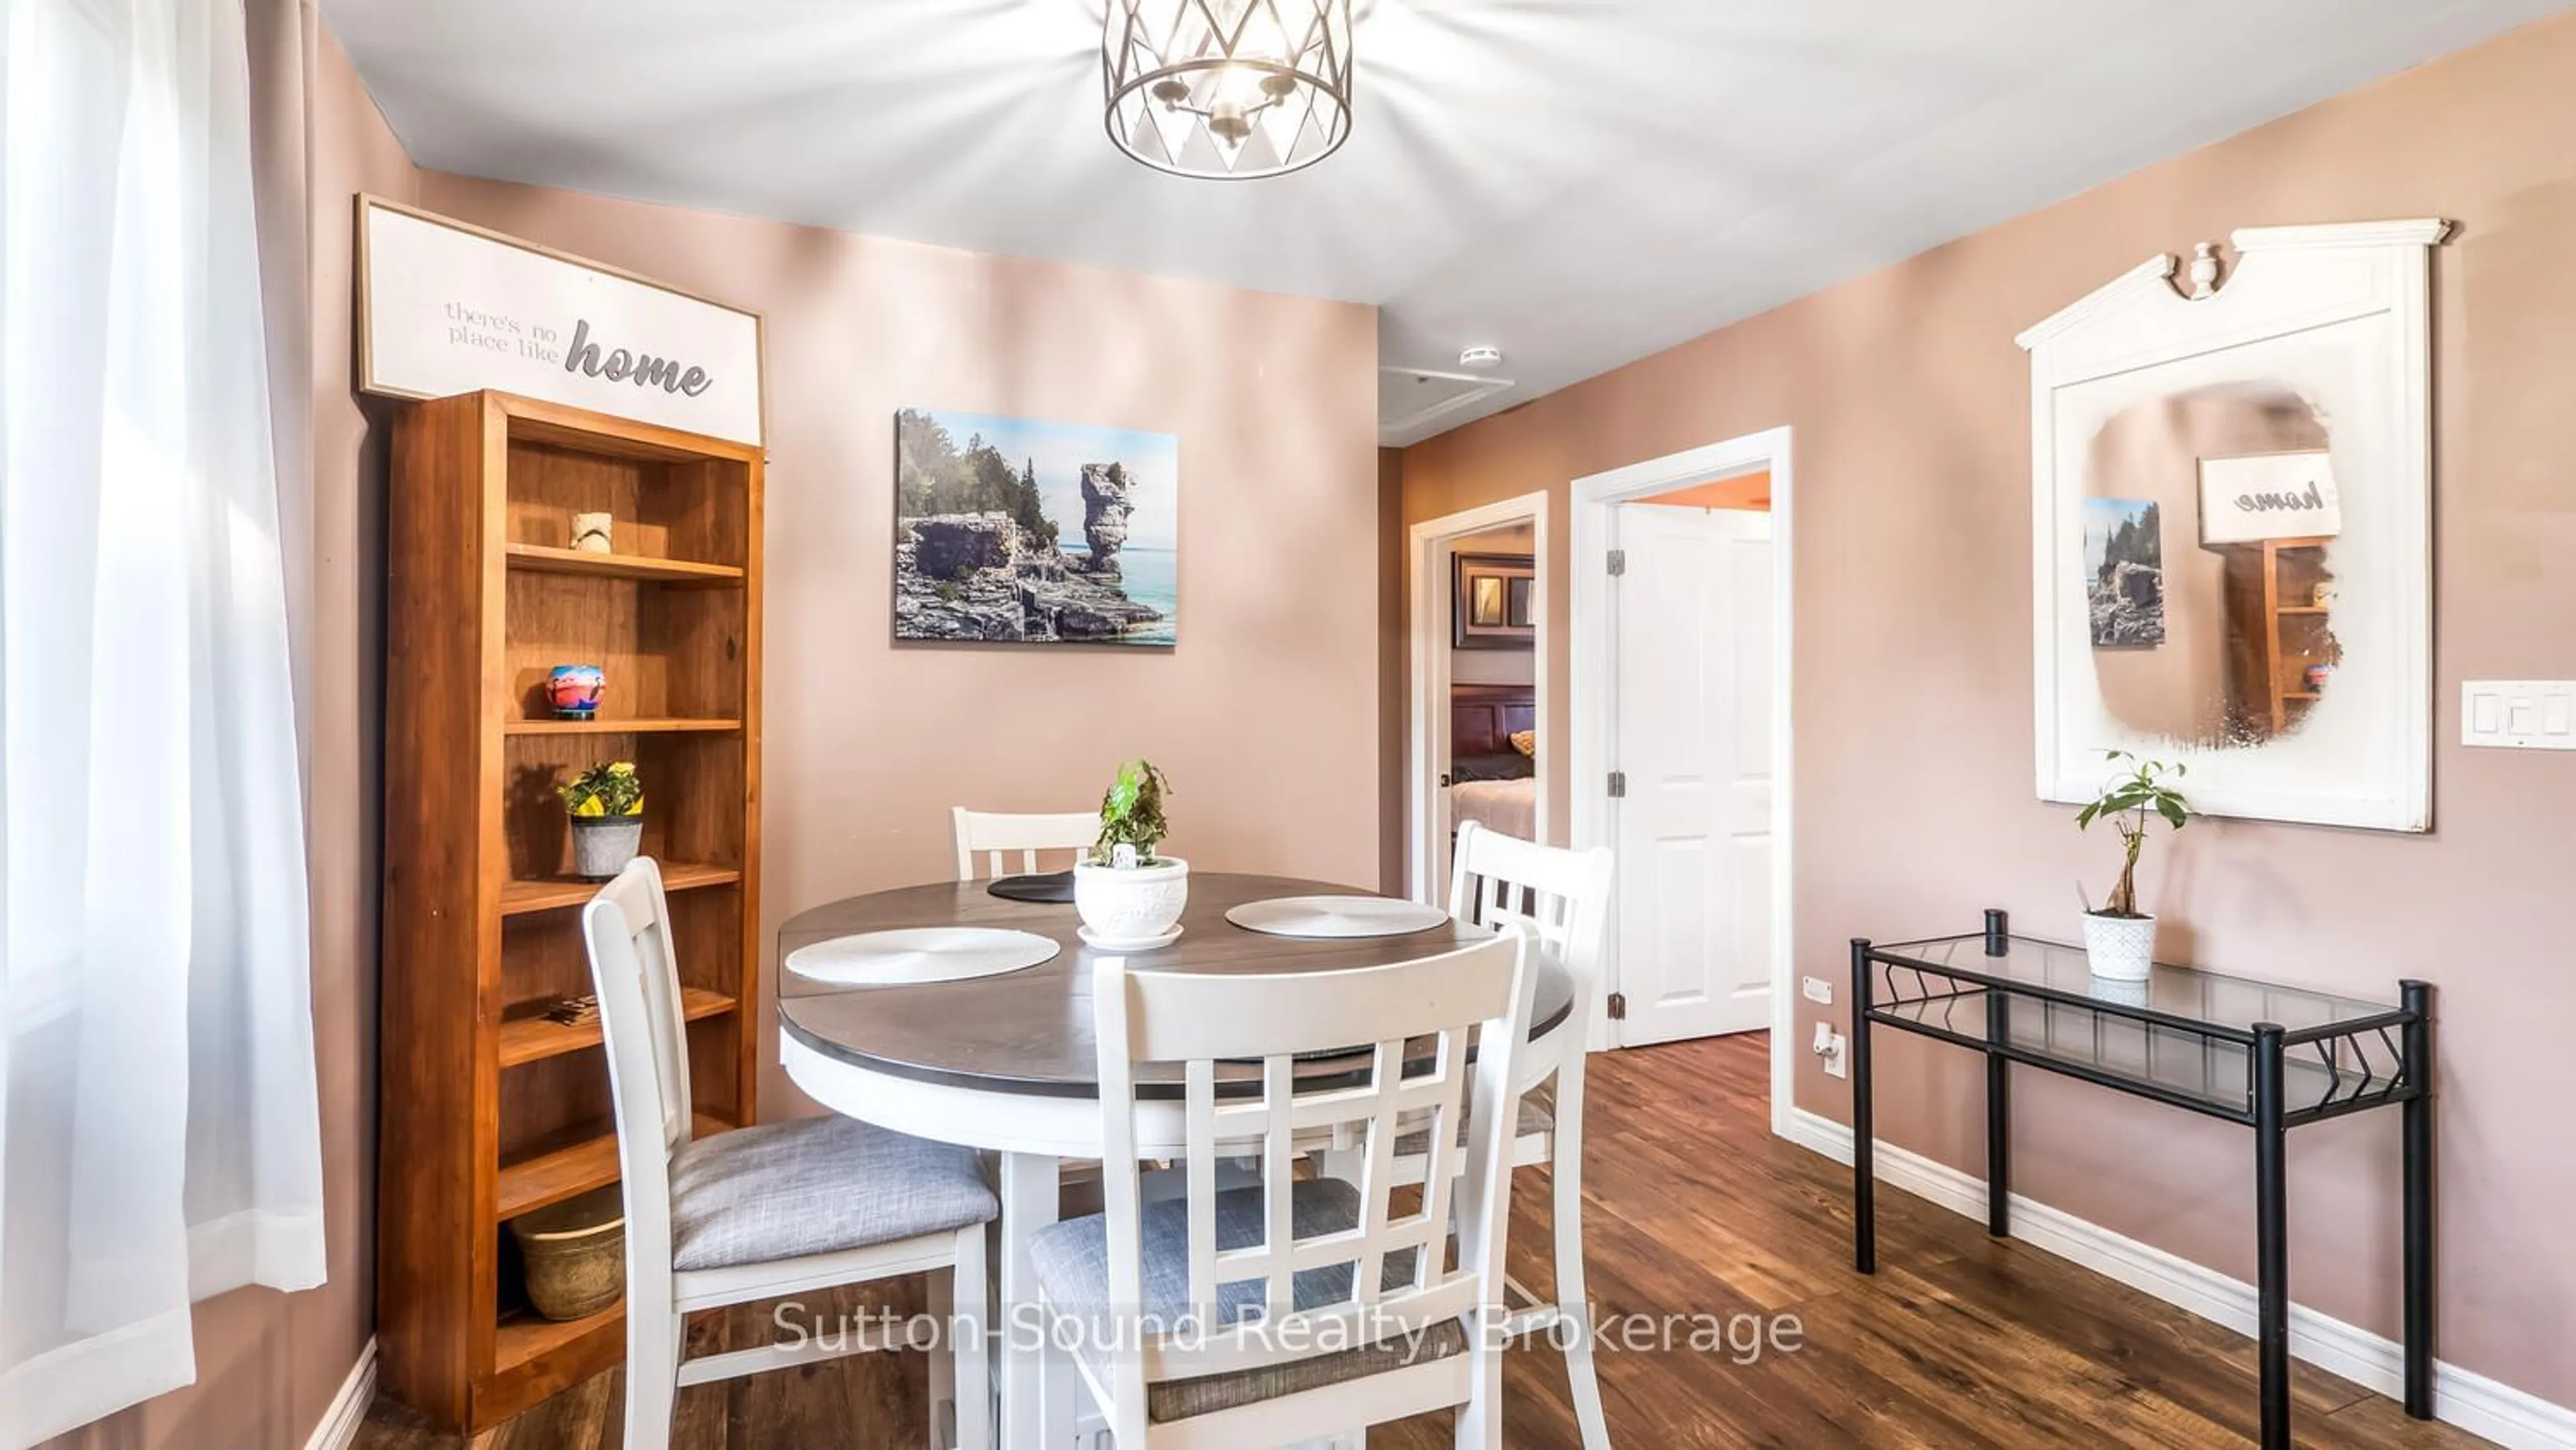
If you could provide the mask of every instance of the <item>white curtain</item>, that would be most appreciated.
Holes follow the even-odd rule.
[[[190,1303],[243,1284],[311,1288],[325,1275],[300,768],[263,327],[242,0],[0,0],[0,553],[0,1211],[0,1446],[22,1447],[193,1379]]]

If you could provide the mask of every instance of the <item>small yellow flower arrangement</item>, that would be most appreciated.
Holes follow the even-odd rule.
[[[643,827],[644,794],[640,778],[632,761],[596,763],[556,789],[566,808],[574,844],[575,874],[587,879],[604,880],[617,875],[639,851]]]
[[[556,788],[570,815],[581,818],[641,816],[645,799],[641,782],[633,762],[618,761],[596,764]]]

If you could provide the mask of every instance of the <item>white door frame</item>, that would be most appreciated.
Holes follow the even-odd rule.
[[[1550,696],[1550,562],[1549,494],[1536,491],[1411,525],[1406,558],[1411,596],[1407,770],[1407,884],[1412,899],[1441,907],[1446,881],[1436,877],[1437,762],[1449,736],[1450,653],[1453,603],[1449,586],[1451,547],[1457,538],[1526,521],[1532,523],[1535,727],[1541,746],[1535,761],[1536,835],[1545,843],[1550,828],[1549,757],[1555,753]]]
[[[1614,764],[1615,703],[1611,665],[1617,651],[1606,561],[1616,505],[1767,468],[1771,476],[1774,599],[1772,704],[1774,741],[1772,814],[1771,1115],[1774,1132],[1786,1136],[1794,1115],[1795,964],[1792,877],[1792,686],[1793,589],[1791,428],[1781,427],[1572,480],[1572,575],[1570,729],[1572,845],[1618,845],[1607,781]],[[1618,991],[1617,931],[1604,945],[1605,981]]]

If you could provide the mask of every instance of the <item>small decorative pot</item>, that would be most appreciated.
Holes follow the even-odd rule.
[[[2084,917],[2084,933],[2091,975],[2108,981],[2143,982],[2150,978],[2156,930],[2155,916],[2119,917],[2087,912]]]
[[[566,664],[553,667],[547,681],[548,704],[559,717],[587,720],[595,714],[604,697],[605,683],[604,669],[595,664]]]
[[[612,515],[606,512],[574,513],[572,547],[580,552],[612,553]]]
[[[511,1232],[521,1252],[529,1301],[539,1317],[558,1322],[581,1319],[609,1308],[622,1297],[625,1270],[623,1200],[619,1187],[612,1185],[510,1220]]]
[[[615,877],[639,852],[643,817],[639,814],[623,816],[567,816],[572,827],[576,875],[587,880],[605,880]]]
[[[1074,869],[1075,905],[1084,924],[1103,942],[1148,942],[1164,936],[1177,924],[1187,903],[1187,862],[1164,857],[1151,866],[1116,867],[1079,861]]]
[[[2308,691],[2321,694],[2334,673],[2336,667],[2331,663],[2319,662],[2308,665],[2304,671],[2304,680]]]

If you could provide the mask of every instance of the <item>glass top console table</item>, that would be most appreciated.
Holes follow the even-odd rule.
[[[1989,910],[1981,933],[1889,944],[1854,939],[1851,949],[1854,1026],[1851,1036],[1855,1189],[1855,1263],[1861,1273],[1875,1272],[1874,1153],[1870,1039],[1873,1029],[1892,1028],[1973,1049],[1987,1056],[1988,1230],[1997,1238],[2009,1234],[2009,1087],[2014,1063],[2254,1128],[2258,1252],[2261,1445],[2290,1446],[2285,1138],[2294,1126],[2393,1105],[2403,1112],[2405,1408],[2417,1419],[2432,1417],[2432,1195],[2430,986],[2405,980],[2393,1005],[2159,963],[2142,983],[2093,977],[2083,948],[2012,934],[2004,912]]]

